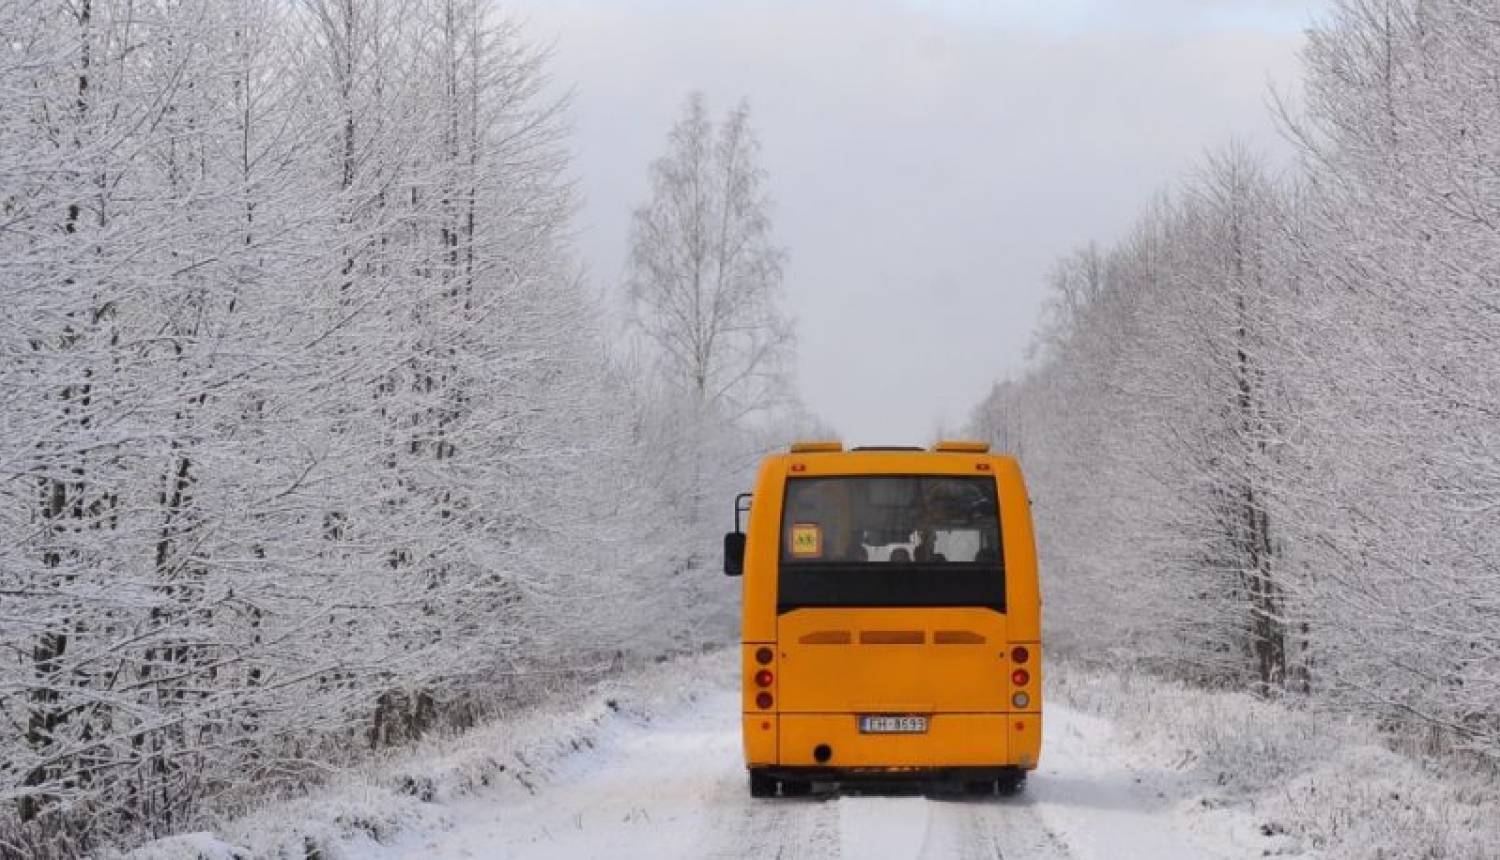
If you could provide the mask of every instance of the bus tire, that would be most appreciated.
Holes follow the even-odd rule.
[[[964,783],[964,793],[970,796],[993,796],[996,792],[997,782],[992,780],[986,780],[984,781],[973,781]]]
[[[1013,796],[1020,793],[1024,788],[1027,771],[1017,768],[999,778],[996,782],[998,793],[1002,796]]]
[[[776,793],[776,780],[758,769],[750,769],[749,774],[749,785],[750,795],[754,798],[774,797]]]
[[[797,780],[783,780],[781,783],[781,793],[783,797],[799,797],[808,796],[811,792],[811,784],[809,781]]]

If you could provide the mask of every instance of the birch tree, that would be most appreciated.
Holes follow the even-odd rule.
[[[651,167],[652,199],[634,213],[628,283],[636,325],[653,346],[662,378],[684,393],[695,409],[714,413],[732,422],[786,400],[785,374],[792,341],[791,327],[780,306],[782,252],[772,244],[764,171],[759,164],[759,144],[750,126],[748,105],[741,103],[715,127],[701,93],[690,96],[669,136],[668,152]]]
[[[726,636],[732,624],[728,593],[707,578],[731,498],[745,489],[759,449],[752,426],[797,408],[788,373],[793,352],[793,327],[781,307],[782,252],[772,241],[767,180],[747,106],[743,102],[715,124],[700,92],[690,95],[668,137],[667,152],[651,166],[651,197],[633,216],[627,278],[631,328],[643,346],[638,398],[651,405],[641,414],[642,455],[655,466],[659,490],[680,528],[665,588],[676,616],[688,620],[686,638],[699,641]]]

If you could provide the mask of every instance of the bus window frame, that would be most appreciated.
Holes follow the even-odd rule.
[[[999,480],[993,475],[958,475],[939,473],[852,473],[832,475],[787,476],[781,489],[775,569],[777,616],[800,609],[835,608],[977,608],[1006,614],[1008,601],[1004,519]],[[793,485],[798,482],[876,480],[886,479],[976,481],[987,482],[992,491],[995,560],[982,562],[938,561],[799,560],[790,553],[788,542],[797,514],[791,503]],[[884,597],[840,598],[835,595],[853,585],[863,586]],[[798,587],[794,589],[785,588],[790,573]],[[854,523],[849,522],[845,530],[854,533]]]

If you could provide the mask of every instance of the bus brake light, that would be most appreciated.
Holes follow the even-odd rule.
[[[1014,685],[1019,687],[1024,686],[1030,681],[1030,676],[1026,669],[1016,669],[1011,676]]]
[[[761,669],[756,674],[754,679],[757,686],[762,687],[769,687],[773,680],[773,673],[768,669]]]

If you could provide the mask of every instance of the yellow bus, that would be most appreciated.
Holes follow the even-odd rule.
[[[1042,729],[1040,595],[1028,496],[1016,459],[990,453],[987,443],[941,442],[933,448],[844,448],[839,442],[802,442],[763,461],[753,492],[735,500],[735,531],[725,536],[725,574],[743,577],[742,673],[744,750],[753,797],[805,795],[815,783],[909,780],[960,786],[970,793],[1012,793],[1038,763]]]

